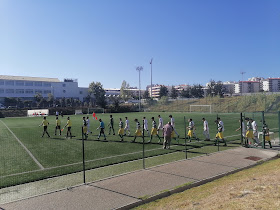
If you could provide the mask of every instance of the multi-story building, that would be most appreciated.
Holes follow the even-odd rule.
[[[64,79],[64,81],[60,81],[59,79],[55,78],[32,77],[18,76],[14,76],[0,75],[0,102],[4,102],[5,97],[17,98],[21,98],[23,100],[33,100],[34,96],[39,93],[45,98],[47,98],[48,94],[52,94],[55,99],[66,98],[71,98],[78,99],[82,102],[86,96],[87,98],[88,92],[88,88],[84,88],[78,87],[78,83],[77,80],[69,79]]]
[[[236,84],[235,85],[235,93],[255,93],[260,92],[260,82],[256,81],[240,81]]]
[[[148,90],[150,94],[150,97],[155,98],[159,98],[159,95],[161,86],[165,86],[168,90],[169,92],[171,89],[171,87],[170,86],[160,85],[156,84],[158,85],[154,85],[152,88],[152,97],[151,94],[151,87],[149,86]]]
[[[280,78],[269,78],[262,81],[262,87],[263,91],[270,92],[280,92]]]

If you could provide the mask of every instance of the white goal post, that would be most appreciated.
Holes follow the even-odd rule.
[[[47,109],[38,109],[36,110],[27,110],[27,116],[29,117],[44,116],[48,116],[49,114],[49,110]]]
[[[82,109],[79,109],[75,110],[75,115],[82,114],[83,114]]]
[[[212,105],[190,105],[190,112],[208,112],[211,114],[212,112]],[[199,111],[198,110],[197,108],[199,108]]]

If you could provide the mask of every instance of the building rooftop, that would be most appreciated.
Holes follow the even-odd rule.
[[[0,80],[17,80],[32,81],[50,82],[59,82],[61,81],[57,78],[52,78],[36,77],[20,76],[14,76],[4,75],[0,75]]]

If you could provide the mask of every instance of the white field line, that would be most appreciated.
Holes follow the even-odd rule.
[[[61,168],[69,166],[73,166],[75,165],[82,164],[82,162],[77,162],[75,163],[67,164],[59,166],[52,167],[46,168],[44,168],[40,170],[35,170],[29,171],[13,174],[2,176],[0,176],[0,178],[4,178],[13,176],[26,174],[34,172],[38,172],[38,171],[54,169]],[[137,152],[136,152],[124,154],[113,156],[106,157],[97,159],[89,160],[85,161],[86,163],[98,161],[112,158],[125,156],[127,155],[131,155],[139,153],[141,153],[144,151],[139,151]],[[160,148],[157,148],[149,150],[145,150],[145,152],[153,151],[161,149],[163,147],[158,147]],[[192,144],[200,142],[203,142],[204,140],[200,141],[187,142],[189,143],[187,144]],[[227,136],[224,138],[231,137],[240,136],[240,134],[235,135]],[[185,146],[183,145],[173,145],[172,148],[180,146]],[[161,154],[164,155],[168,155],[173,153],[164,153],[166,154]],[[190,151],[195,149],[197,148],[192,148],[194,149],[188,149],[188,151]],[[127,161],[129,162],[133,162],[138,160],[131,160],[133,161]],[[148,157],[145,159],[150,158],[155,158],[153,157]],[[213,140],[215,139],[210,139]]]
[[[45,168],[42,166],[42,165],[34,156],[30,151],[17,137],[4,122],[1,120],[1,121],[3,124],[15,138],[18,142],[25,150],[34,161],[39,167],[41,170]]]

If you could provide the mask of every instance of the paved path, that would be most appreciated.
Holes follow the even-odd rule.
[[[128,209],[137,205],[181,191],[207,182],[223,176],[251,166],[256,164],[260,161],[271,159],[279,154],[278,150],[247,149],[242,147],[234,149],[186,160],[179,161],[167,164],[114,177],[65,190],[38,196],[22,200],[0,205],[0,209],[11,210],[26,209],[33,210],[65,209],[69,210],[76,209]]]

